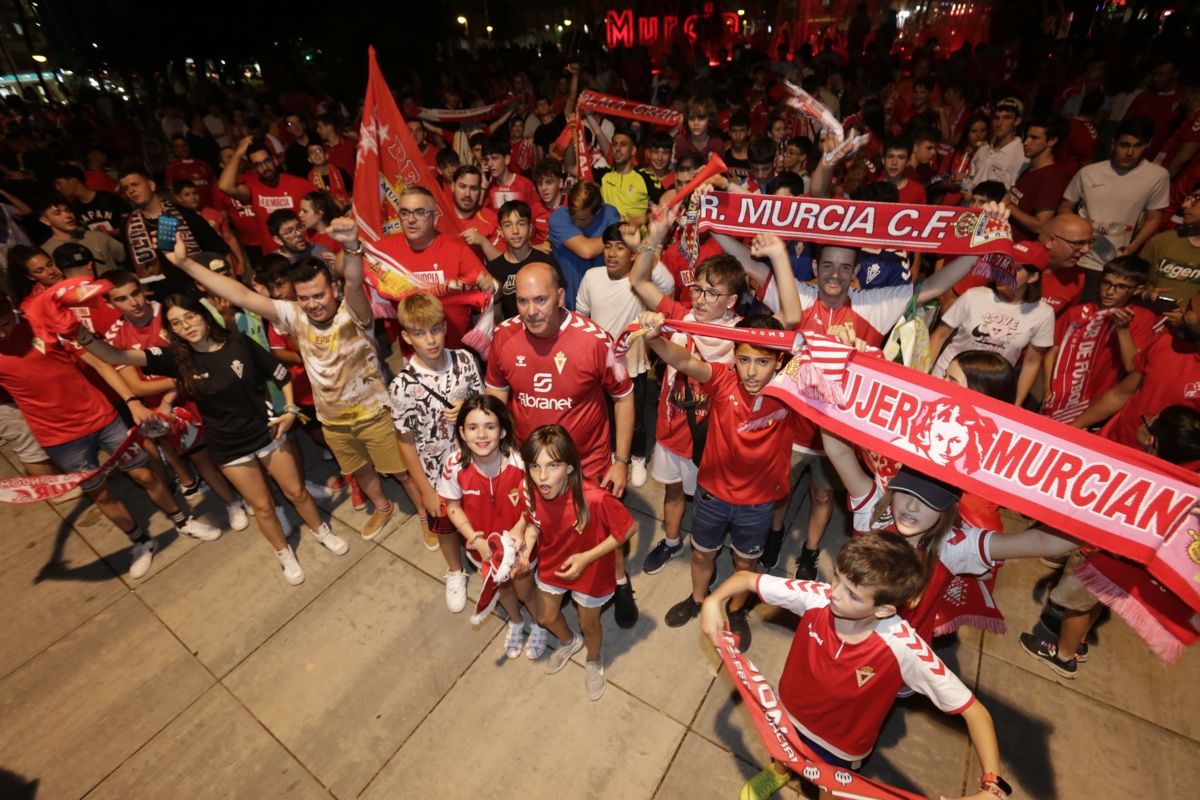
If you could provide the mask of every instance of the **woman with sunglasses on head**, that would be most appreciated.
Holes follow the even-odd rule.
[[[110,364],[125,364],[144,368],[147,373],[177,378],[181,389],[193,398],[204,421],[209,451],[224,475],[253,508],[261,532],[275,550],[288,584],[299,585],[305,578],[276,515],[267,475],[274,479],[319,542],[336,555],[345,554],[348,545],[321,521],[317,507],[304,484],[302,471],[292,451],[282,446],[297,417],[288,371],[262,347],[239,332],[220,327],[204,306],[192,298],[178,294],[169,296],[162,305],[163,326],[170,340],[166,349],[120,350],[109,345],[80,328],[77,341],[94,355]],[[272,379],[281,383],[286,405],[280,417],[268,417],[267,382]]]

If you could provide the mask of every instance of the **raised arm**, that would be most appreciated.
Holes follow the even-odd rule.
[[[974,255],[964,255],[947,262],[942,269],[936,272],[922,283],[917,299],[919,305],[936,299],[949,290],[967,275],[979,259]],[[980,208],[984,215],[1002,221],[1009,220],[1009,209],[1001,203],[988,202]]]
[[[647,235],[644,240],[636,227],[622,225],[622,232],[627,244],[636,250],[636,256],[629,276],[632,290],[647,309],[656,309],[665,295],[650,278],[659,259],[658,254],[669,234],[678,216],[678,210],[660,206],[651,210]]]
[[[750,254],[755,258],[765,258],[769,260],[777,288],[780,306],[779,311],[774,315],[783,325],[785,329],[792,329],[801,322],[802,310],[798,290],[785,243],[777,235],[766,233],[759,233],[751,243]]]
[[[639,324],[646,329],[645,342],[665,363],[679,372],[702,383],[709,381],[712,376],[712,366],[705,361],[695,358],[683,348],[661,336],[661,328],[665,318],[661,313],[647,311],[639,315]]]
[[[167,259],[212,294],[227,300],[237,307],[254,312],[273,322],[279,322],[272,299],[259,294],[233,278],[219,274],[192,259],[187,253],[185,241],[180,237],[176,242],[174,250],[166,255]]]
[[[843,439],[825,430],[822,430],[822,440],[826,456],[833,465],[839,477],[852,498],[862,498],[871,494],[875,486],[874,478],[863,468],[851,445]]]
[[[714,234],[714,238],[726,253],[736,258],[751,278],[760,286],[764,285],[771,273],[769,268],[764,264],[754,259],[749,248],[739,240],[725,234]]]
[[[218,179],[218,188],[224,193],[245,203],[251,202],[251,195],[249,189],[244,185],[238,184],[237,180],[242,160],[252,140],[248,135],[239,142],[235,152],[223,169]]]
[[[364,249],[358,238],[357,226],[354,220],[348,217],[338,217],[331,222],[327,231],[330,236],[343,245],[343,267],[344,295],[351,311],[358,320],[369,320],[373,318],[370,302],[364,287],[362,254]]]

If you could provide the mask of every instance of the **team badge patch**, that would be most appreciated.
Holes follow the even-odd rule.
[[[856,676],[857,684],[859,688],[863,687],[876,674],[874,670],[871,666],[866,666],[856,669]]]
[[[566,354],[562,351],[558,351],[555,355],[553,359],[559,374],[562,374],[567,358]]]

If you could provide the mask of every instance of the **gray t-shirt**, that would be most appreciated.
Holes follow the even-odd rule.
[[[1110,231],[1097,235],[1092,251],[1080,258],[1079,264],[1082,268],[1098,271],[1104,267],[1106,253],[1112,253],[1128,244],[1146,211],[1166,208],[1169,203],[1169,177],[1167,169],[1144,160],[1131,170],[1121,175],[1113,168],[1110,160],[1106,160],[1085,166],[1077,172],[1064,193],[1064,199],[1079,204],[1079,214],[1097,224],[1109,226]],[[1101,235],[1108,243],[1098,241]]]

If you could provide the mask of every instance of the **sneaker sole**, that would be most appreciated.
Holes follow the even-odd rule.
[[[1078,671],[1072,672],[1063,669],[1056,664],[1048,660],[1036,652],[1029,649],[1024,642],[1019,642],[1021,649],[1030,657],[1034,659],[1065,679],[1074,679],[1078,677]]]

